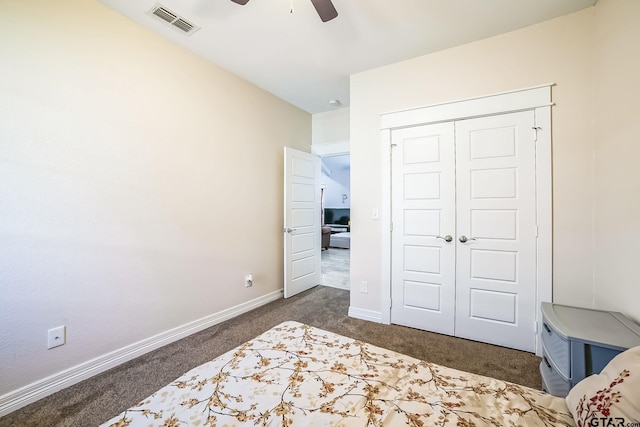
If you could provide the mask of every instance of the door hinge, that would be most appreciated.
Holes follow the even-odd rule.
[[[393,232],[393,222],[390,222],[390,231]]]
[[[539,235],[539,228],[536,224],[535,229],[535,237],[537,238]]]
[[[533,136],[534,141],[537,141],[538,130],[539,132],[542,128],[538,126],[533,126],[532,128],[534,131],[534,138]]]

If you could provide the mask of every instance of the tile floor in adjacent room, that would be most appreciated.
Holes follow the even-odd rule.
[[[350,250],[346,249],[329,247],[328,249],[321,252],[321,263],[322,285],[349,290],[350,265]]]

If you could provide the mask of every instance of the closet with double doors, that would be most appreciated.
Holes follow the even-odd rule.
[[[539,276],[539,219],[537,165],[537,143],[541,127],[536,120],[536,107],[527,110],[491,112],[483,115],[388,129],[390,164],[390,212],[392,227],[390,231],[390,322],[436,332],[500,345],[532,352],[536,351],[536,336],[540,297]],[[415,111],[408,111],[407,116],[415,115]]]

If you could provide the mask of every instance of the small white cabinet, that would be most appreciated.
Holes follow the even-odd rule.
[[[640,327],[621,313],[581,308],[542,302],[541,306],[543,325],[541,333],[543,348],[543,359],[540,365],[543,390],[560,397],[565,397],[573,386],[589,375],[599,373],[612,358],[626,349],[640,345]]]

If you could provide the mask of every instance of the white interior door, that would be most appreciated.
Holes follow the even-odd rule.
[[[284,156],[284,297],[287,298],[304,291],[321,283],[321,214],[320,187],[319,183],[321,162],[319,157],[312,154],[285,147]]]
[[[392,257],[392,322],[441,333],[454,335],[455,283],[455,210],[454,129],[453,122],[402,129],[392,132],[392,212],[393,222]]]
[[[534,113],[529,111],[393,130],[391,135],[392,151],[391,195],[393,224],[391,243],[391,322],[528,351],[535,351],[536,276],[536,207]]]
[[[456,320],[456,336],[487,342],[533,352],[535,348],[536,290],[536,209],[534,112],[527,111],[460,121],[456,121],[457,221],[456,287],[457,297]]]

